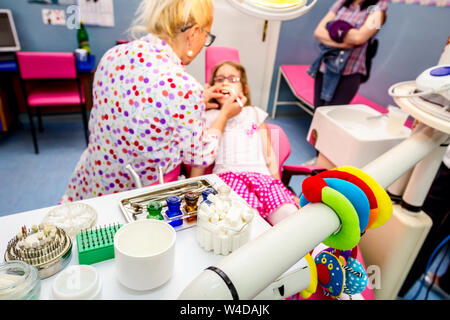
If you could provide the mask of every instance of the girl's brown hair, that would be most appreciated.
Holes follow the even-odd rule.
[[[242,65],[233,61],[225,61],[215,66],[212,73],[209,83],[212,87],[214,84],[214,79],[216,76],[217,72],[222,66],[227,65],[231,66],[240,72],[240,80],[244,94],[247,99],[245,106],[250,106],[251,104],[250,91],[249,89],[247,77],[245,69]]]

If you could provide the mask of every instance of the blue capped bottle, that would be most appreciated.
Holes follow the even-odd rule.
[[[206,189],[202,191],[202,193],[203,201],[207,203],[208,205],[212,203],[207,199],[209,194],[216,194],[215,190],[211,188],[206,188]]]
[[[182,214],[181,207],[181,198],[177,196],[172,196],[168,198],[167,197],[166,203],[167,201],[168,210],[166,211],[166,215],[171,219],[175,218],[175,217],[179,216],[179,218],[173,220],[168,223],[174,227],[175,227],[179,226],[183,224]]]

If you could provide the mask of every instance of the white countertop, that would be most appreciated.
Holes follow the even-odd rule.
[[[176,299],[187,285],[206,268],[215,264],[223,258],[223,256],[204,251],[197,243],[195,227],[177,231],[175,262],[174,272],[170,280],[158,288],[142,292],[130,290],[118,282],[115,275],[115,264],[113,259],[91,265],[98,271],[103,286],[102,293],[102,299],[163,299],[167,300]],[[107,224],[114,223],[126,224],[127,222],[119,206],[121,199],[141,194],[160,186],[133,190],[81,201],[93,207],[98,213],[96,226],[102,227]],[[0,253],[3,262],[8,242],[20,231],[21,226],[26,225],[29,229],[33,224],[39,225],[45,216],[54,206],[15,214],[0,218]],[[267,222],[256,214],[252,222],[250,239],[253,239],[271,227]],[[50,299],[49,295],[51,286],[57,274],[42,280],[40,299]],[[71,260],[69,265],[78,265],[78,256],[76,242],[73,238],[73,243]],[[209,174],[208,178],[216,185],[224,183],[217,176]],[[299,263],[289,270],[307,265],[303,258]]]

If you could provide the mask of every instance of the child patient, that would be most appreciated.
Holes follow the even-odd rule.
[[[242,102],[243,110],[236,116],[228,120],[223,134],[213,170],[224,182],[243,198],[254,208],[258,210],[261,216],[273,225],[277,223],[290,214],[298,212],[298,200],[293,193],[286,188],[280,180],[278,162],[272,147],[264,121],[268,114],[259,108],[251,105],[250,94],[245,69],[239,64],[227,61],[216,66],[214,70],[208,87],[214,91],[217,109],[210,109],[206,111],[206,123],[209,128],[219,114],[220,106],[228,99],[234,97]],[[198,168],[194,170],[203,170]]]

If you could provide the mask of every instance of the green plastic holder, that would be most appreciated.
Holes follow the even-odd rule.
[[[118,229],[119,229],[124,225],[120,224],[115,224],[99,228],[97,228],[84,231],[76,235],[78,254],[79,264],[89,265],[114,258],[114,236]]]

